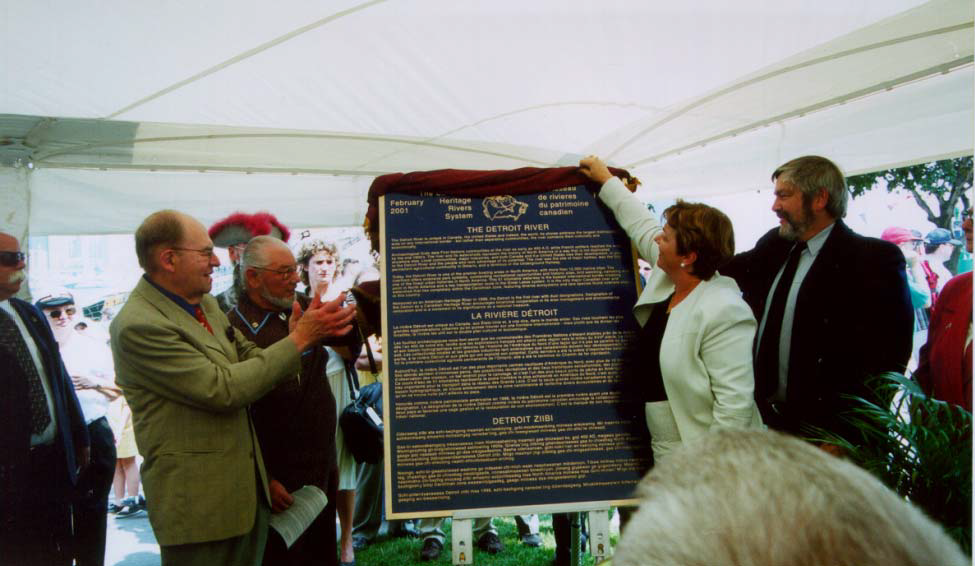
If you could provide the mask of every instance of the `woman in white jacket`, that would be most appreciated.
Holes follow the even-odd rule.
[[[580,172],[602,185],[599,196],[634,243],[640,256],[649,261],[654,268],[634,308],[634,315],[642,327],[639,348],[645,368],[641,367],[641,389],[645,394],[647,420],[655,459],[659,460],[682,443],[689,442],[715,428],[762,428],[761,418],[754,400],[752,349],[756,322],[735,281],[716,272],[717,268],[734,254],[733,228],[727,216],[713,207],[679,201],[664,212],[666,222],[662,228],[653,214],[614,177],[599,158],[592,156],[580,161]]]

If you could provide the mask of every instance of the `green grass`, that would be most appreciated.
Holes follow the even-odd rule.
[[[473,561],[476,566],[550,566],[554,560],[555,544],[550,515],[542,514],[540,518],[540,533],[543,543],[541,547],[531,549],[521,544],[513,517],[495,517],[494,524],[505,547],[504,551],[495,556],[476,549]],[[437,560],[429,562],[420,562],[419,555],[423,540],[417,539],[379,537],[373,544],[355,554],[357,566],[406,566],[422,564],[445,566],[451,565],[451,524],[448,520],[444,526],[447,537],[446,545],[441,555]],[[594,561],[590,555],[585,554],[581,563],[586,566],[592,566]],[[616,544],[617,536],[614,532],[611,536],[612,545]]]

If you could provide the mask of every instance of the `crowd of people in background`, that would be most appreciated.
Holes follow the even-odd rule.
[[[311,236],[292,241],[289,229],[269,213],[237,213],[207,228],[189,214],[166,209],[146,217],[135,234],[136,253],[144,275],[110,325],[110,350],[78,316],[74,297],[64,289],[41,293],[33,305],[14,298],[24,281],[26,258],[16,237],[0,232],[0,365],[10,369],[0,407],[8,422],[0,438],[0,559],[16,564],[103,565],[107,516],[148,515],[165,564],[356,564],[355,552],[373,543],[384,528],[382,464],[356,463],[337,424],[340,411],[356,396],[355,385],[382,379],[382,339],[378,324],[355,324],[356,307],[347,303],[349,291],[380,279],[376,267],[343,258],[336,244]],[[885,372],[913,374],[927,394],[972,411],[972,273],[956,275],[950,266],[956,249],[972,250],[972,210],[965,211],[964,242],[943,228],[922,233],[892,226],[878,239],[856,234],[844,223],[848,194],[841,170],[828,159],[812,155],[792,160],[775,169],[773,211],[780,221],[750,250],[736,253],[732,222],[716,207],[680,201],[665,210],[661,221],[594,155],[581,160],[579,171],[598,186],[598,198],[612,213],[639,252],[641,292],[632,311],[641,328],[631,388],[642,404],[655,465],[664,471],[645,480],[671,491],[645,491],[646,501],[632,522],[645,532],[638,543],[624,530],[622,563],[640,564],[662,535],[649,507],[676,488],[664,465],[683,466],[686,450],[707,442],[728,455],[755,449],[755,439],[856,483],[847,469],[832,469],[842,449],[824,441],[814,453],[778,437],[801,437],[811,427],[851,439],[846,419],[855,397],[890,404],[867,384],[870,377]],[[327,496],[328,505],[290,547],[268,524],[271,516],[289,509],[302,486],[314,486]],[[387,522],[388,536],[422,538],[418,559],[437,560],[446,544],[442,518]],[[216,247],[226,248],[233,267],[233,285],[215,297],[211,293]],[[474,520],[475,546],[493,555],[505,550],[491,517]],[[555,515],[556,566],[568,565],[568,515]],[[519,541],[529,547],[541,546],[537,515],[517,517]],[[674,522],[706,520],[691,512],[709,507],[696,499],[674,515]],[[743,444],[715,435],[730,429],[758,434]],[[911,516],[922,537],[939,537],[919,518]],[[862,489],[885,501],[882,489],[868,484]],[[763,438],[766,428],[781,434]]]

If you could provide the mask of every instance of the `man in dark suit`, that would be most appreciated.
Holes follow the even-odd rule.
[[[0,231],[0,365],[3,369],[0,393],[0,411],[5,423],[0,429],[0,561],[4,564],[67,565],[71,563],[71,539],[70,497],[80,469],[87,465],[89,442],[86,425],[70,379],[60,358],[55,340],[41,313],[33,305],[12,297],[19,291],[24,279],[25,258],[15,237]]]
[[[844,222],[848,197],[844,176],[836,165],[821,156],[806,156],[789,161],[774,171],[775,197],[772,209],[780,220],[780,227],[764,235],[752,250],[737,255],[720,272],[736,279],[759,324],[755,347],[756,397],[764,420],[770,427],[797,434],[808,424],[841,435],[848,433],[840,416],[854,405],[844,395],[855,395],[879,401],[866,384],[868,376],[886,371],[903,372],[911,354],[913,315],[906,282],[904,257],[893,244],[855,234]]]

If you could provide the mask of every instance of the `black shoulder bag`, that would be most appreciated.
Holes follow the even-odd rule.
[[[360,389],[353,363],[345,363],[346,378],[349,384],[351,401],[342,411],[339,422],[346,445],[357,462],[362,463],[377,464],[384,456],[384,435],[382,397],[382,382],[376,381]],[[375,362],[368,340],[363,340],[372,372],[378,374]]]

